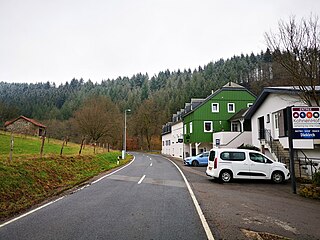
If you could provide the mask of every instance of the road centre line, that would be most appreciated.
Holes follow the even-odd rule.
[[[176,163],[169,159],[164,157],[166,159],[170,161],[178,170],[182,176],[184,180],[193,201],[195,207],[199,216],[204,229],[207,236],[208,240],[215,240],[212,233],[210,228],[204,215],[199,204],[193,191],[189,183],[181,169],[180,169]]]
[[[150,163],[150,167],[152,167],[152,163]]]
[[[143,175],[139,181],[138,184],[141,184],[144,179],[146,176],[147,175]]]
[[[47,203],[37,208],[23,214],[0,225],[0,229],[1,228],[20,219],[29,215],[37,211],[50,205],[63,199],[66,196],[63,196],[57,199]],[[135,156],[133,156],[133,160],[128,164],[98,179],[94,181],[90,184],[88,184],[85,186],[73,192],[74,193],[83,189],[86,187],[96,183],[107,177],[112,175],[121,170],[127,167],[133,163],[135,159]]]

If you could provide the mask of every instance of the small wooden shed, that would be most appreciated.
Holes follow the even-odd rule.
[[[4,126],[5,126],[6,131],[10,131],[11,132],[30,135],[41,136],[45,133],[46,129],[46,126],[33,119],[28,118],[24,116],[19,116],[19,117],[10,121],[7,121]]]

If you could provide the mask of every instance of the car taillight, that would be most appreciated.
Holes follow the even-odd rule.
[[[214,163],[214,169],[218,168],[217,167],[217,158],[215,158]]]

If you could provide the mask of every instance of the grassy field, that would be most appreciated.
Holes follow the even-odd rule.
[[[45,144],[43,158],[39,156],[41,141],[37,138],[21,136],[16,135],[14,138],[14,148],[12,161],[9,161],[10,141],[10,135],[0,134],[0,221],[31,207],[32,206],[43,201],[49,197],[56,195],[81,183],[104,171],[117,167],[117,158],[121,153],[117,151],[108,152],[104,149],[98,149],[98,154],[93,154],[93,148],[88,146],[83,150],[83,155],[79,156],[78,153],[80,146],[77,144],[69,143],[64,149],[64,154],[60,157],[60,152],[62,141],[52,140]],[[122,165],[130,161],[130,156],[125,160],[121,160],[120,163]]]
[[[33,156],[40,155],[40,150],[42,141],[40,137],[36,137],[21,135],[14,134],[14,144],[13,157],[17,157],[26,156],[30,157]],[[3,160],[9,158],[10,147],[11,135],[8,133],[0,131],[0,159]],[[62,146],[63,141],[54,139],[46,139],[44,146],[44,152],[43,150],[44,155],[49,154],[59,154]],[[69,142],[66,147],[65,144],[63,151],[63,155],[73,155],[78,154],[80,149],[80,145]],[[92,154],[93,152],[93,147],[87,145],[82,152],[83,155]]]

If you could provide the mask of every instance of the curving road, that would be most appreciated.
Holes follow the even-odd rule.
[[[168,160],[160,156],[135,153],[135,160],[128,166],[95,182],[89,186],[70,195],[65,196],[57,201],[21,218],[11,222],[0,225],[0,240],[8,239],[12,240],[21,239],[47,239],[139,239],[208,239],[186,185],[178,169]]]

